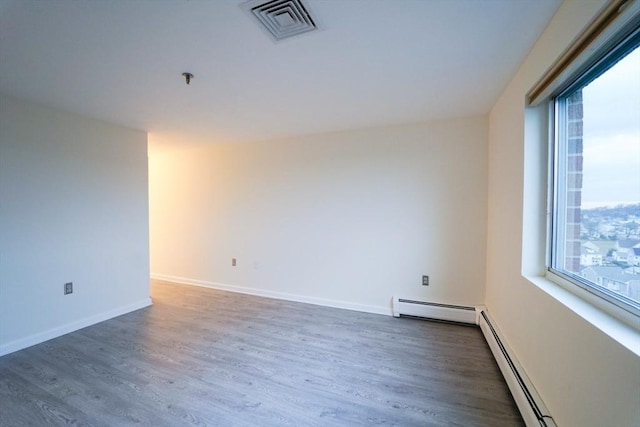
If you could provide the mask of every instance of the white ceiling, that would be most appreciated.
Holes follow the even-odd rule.
[[[274,43],[240,5],[242,0],[54,0],[48,1],[0,0],[0,93],[161,135],[210,142],[258,140],[304,134],[381,126],[487,113],[557,8],[562,0],[305,0],[322,30]],[[187,70],[196,76],[188,87],[180,74]]]

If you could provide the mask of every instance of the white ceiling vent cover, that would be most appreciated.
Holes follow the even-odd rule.
[[[277,41],[290,37],[318,29],[316,23],[309,13],[308,9],[302,2],[302,0],[254,0],[243,4],[243,7],[255,17],[265,28],[270,35]]]

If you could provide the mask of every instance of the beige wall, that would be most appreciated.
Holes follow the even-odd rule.
[[[476,117],[405,126],[318,135],[287,140],[235,145],[218,145],[189,149],[150,152],[151,273],[157,276],[260,294],[389,314],[393,294],[461,304],[478,304],[484,301],[485,253],[486,242],[487,118]],[[429,274],[431,286],[421,287],[421,275]],[[237,258],[238,267],[231,267],[231,257]]]
[[[564,3],[490,113],[489,172],[489,202],[486,304],[559,426],[637,426],[640,422],[640,359],[635,352],[620,344],[601,329],[603,325],[623,331],[625,326],[593,310],[578,310],[578,304],[568,308],[571,297],[543,279],[529,280],[522,275],[533,276],[542,274],[544,267],[544,214],[546,151],[545,131],[539,127],[544,121],[544,112],[525,108],[525,94],[547,68],[598,11],[603,1],[575,0]]]
[[[0,355],[40,342],[149,304],[148,208],[146,134],[6,97],[0,95]],[[72,281],[75,291],[69,295],[63,295],[64,283]]]

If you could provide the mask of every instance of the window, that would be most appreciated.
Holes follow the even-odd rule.
[[[594,64],[577,76],[570,85],[552,98],[555,118],[553,143],[552,202],[549,271],[636,315],[640,315],[640,259],[636,255],[640,250],[640,30],[636,28],[633,32],[611,48]]]

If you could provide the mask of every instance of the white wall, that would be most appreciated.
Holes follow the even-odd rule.
[[[393,294],[461,304],[478,304],[484,301],[485,256],[486,244],[487,118],[477,117],[405,126],[326,134],[262,143],[218,145],[182,150],[150,152],[150,194],[151,270],[153,276],[287,298],[390,314],[390,302]],[[421,275],[429,274],[431,286],[421,287]],[[238,267],[231,267],[231,257],[238,258]]]
[[[4,354],[149,304],[148,208],[146,134],[0,96],[0,354]],[[63,284],[70,281],[74,283],[74,293],[63,296]]]
[[[544,253],[540,238],[544,239],[544,221],[545,169],[546,165],[544,131],[540,132],[540,111],[525,110],[525,94],[550,65],[597,12],[604,1],[575,0],[564,3],[490,113],[489,172],[489,202],[486,304],[559,426],[636,426],[640,424],[640,360],[636,354],[610,337],[574,309],[570,309],[550,294],[571,298],[542,278],[527,279],[523,275],[539,276],[544,268]],[[616,321],[598,313],[591,318],[603,317],[609,325],[616,325]]]

